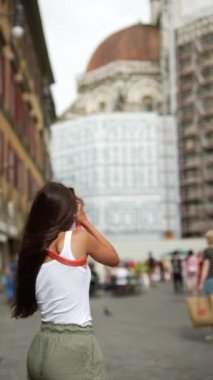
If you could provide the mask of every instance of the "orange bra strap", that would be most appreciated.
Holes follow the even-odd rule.
[[[56,260],[61,263],[66,265],[75,267],[80,266],[84,266],[87,262],[87,258],[85,257],[84,259],[78,260],[70,260],[63,257],[62,257],[56,253],[48,250],[48,256],[55,260]]]

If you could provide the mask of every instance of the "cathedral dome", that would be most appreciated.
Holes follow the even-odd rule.
[[[122,60],[129,61],[127,60],[148,61],[159,61],[160,55],[160,32],[158,27],[153,25],[146,25],[139,23],[139,24],[126,28],[113,34],[103,41],[98,47],[93,54],[90,60],[86,71],[90,72],[107,64],[114,61]]]

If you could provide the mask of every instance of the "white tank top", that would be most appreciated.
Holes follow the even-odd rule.
[[[52,261],[42,264],[36,280],[36,298],[39,310],[41,314],[41,320],[44,322],[48,322],[64,324],[76,324],[84,326],[91,324],[92,319],[91,317],[89,299],[89,289],[91,276],[91,272],[89,266],[86,268],[78,266],[78,267],[69,266],[61,263],[53,259]],[[76,260],[71,251],[71,245],[72,231],[65,232],[64,245],[60,255],[60,256],[70,260]]]

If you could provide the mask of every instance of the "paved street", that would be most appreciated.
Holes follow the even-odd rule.
[[[212,357],[213,343],[204,341],[205,330],[195,330],[190,327],[183,296],[173,296],[170,286],[163,284],[145,294],[126,298],[101,297],[92,300],[92,308],[95,324],[95,331],[105,357],[110,380],[213,380],[213,362]],[[0,348],[0,380],[11,380],[16,379],[25,380],[25,360],[27,348],[34,334],[39,327],[39,318],[35,316],[27,320],[15,321],[10,319],[7,308],[0,297],[0,329],[1,333]],[[112,311],[112,316],[106,316],[103,311],[105,306]]]

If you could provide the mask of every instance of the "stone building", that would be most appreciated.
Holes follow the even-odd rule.
[[[62,117],[63,121],[79,115],[80,116],[101,112],[134,112],[153,111],[160,112],[162,105],[161,86],[160,67],[159,63],[160,57],[160,32],[158,26],[146,25],[139,23],[118,32],[110,36],[100,44],[93,54],[87,66],[86,73],[81,76],[77,81],[78,95],[77,99],[65,113]]]
[[[51,147],[54,177],[72,187],[84,198],[87,210],[95,225],[108,235],[113,235],[127,240],[176,238],[180,236],[179,219],[179,208],[176,128],[174,118],[163,113],[160,47],[160,30],[158,25],[146,25],[139,23],[110,35],[100,44],[90,58],[86,71],[77,81],[78,91],[77,99],[62,116],[60,122],[52,127],[52,143]]]
[[[179,222],[177,217],[178,209],[178,190],[176,165],[177,161],[177,141],[175,137],[175,126],[171,117],[163,117],[151,112],[118,113],[101,113],[83,117],[57,124],[52,127],[52,153],[53,167],[56,179],[70,186],[74,186],[76,190],[84,199],[88,215],[99,229],[109,235],[130,239],[160,239],[173,236],[177,238],[179,234]]]
[[[37,1],[29,0],[23,1],[0,1],[0,8],[0,270],[16,251],[26,213],[29,203],[37,189],[44,184],[45,180],[51,178],[52,172],[49,156],[49,147],[50,125],[55,119],[54,103],[50,93],[49,87],[53,80],[53,76],[49,60],[40,17]]]
[[[184,237],[197,236],[202,236],[206,230],[213,227],[213,112],[212,108],[213,96],[213,4],[211,0],[196,0],[191,4],[188,0],[170,1],[155,1],[157,14],[156,19],[161,26],[163,45],[163,68],[168,61],[168,71],[164,70],[167,81],[164,80],[164,88],[167,93],[172,114],[177,115],[177,119],[179,142],[179,156],[181,200],[181,210],[182,232]]]

